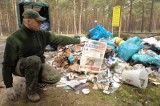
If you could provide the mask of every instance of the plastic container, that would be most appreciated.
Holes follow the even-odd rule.
[[[146,88],[148,84],[148,74],[146,70],[144,69],[140,69],[136,70],[132,70],[130,71],[124,70],[122,73],[122,80],[127,83],[134,86],[141,88]]]

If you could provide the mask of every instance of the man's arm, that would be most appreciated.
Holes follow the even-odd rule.
[[[79,39],[72,37],[64,36],[60,35],[56,35],[52,33],[48,32],[43,32],[45,33],[44,36],[46,39],[46,43],[52,46],[64,45],[75,44],[79,44],[80,43],[80,39]]]
[[[16,62],[15,62],[17,58],[17,52],[15,46],[15,41],[11,39],[7,39],[6,41],[6,45],[4,53],[3,67],[2,70],[3,74],[1,75],[3,75],[3,79],[4,83],[5,84],[7,89],[6,88],[6,93],[9,100],[15,100],[17,96],[16,95],[15,91],[12,84],[13,83],[12,72],[13,72],[15,68]]]
[[[72,37],[65,36],[59,35],[52,35],[51,38],[51,45],[62,45],[75,44],[79,44],[80,43],[80,39],[79,39]]]
[[[9,38],[9,39],[6,40],[6,44],[4,54],[3,61],[3,65],[2,72],[4,83],[6,86],[6,88],[12,87],[13,86],[12,83],[13,82],[12,73],[14,71],[16,64],[17,55],[17,51],[15,47],[15,42],[14,40]]]

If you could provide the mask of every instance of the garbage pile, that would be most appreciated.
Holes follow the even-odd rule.
[[[160,41],[158,41],[154,38],[148,38],[142,39],[137,36],[130,38],[125,41],[118,37],[114,37],[112,33],[103,28],[101,25],[97,25],[97,26],[89,31],[89,40],[83,44],[68,45],[64,46],[59,46],[56,51],[49,51],[45,52],[46,63],[52,66],[61,72],[62,76],[61,80],[57,83],[57,87],[63,87],[66,89],[71,89],[77,92],[78,94],[81,89],[84,94],[89,94],[90,90],[89,84],[92,89],[96,90],[101,89],[105,94],[109,94],[114,92],[120,87],[121,81],[131,85],[141,88],[146,88],[149,82],[155,85],[160,85]],[[106,44],[105,47],[101,45]],[[97,44],[100,45],[101,46],[97,46]]]

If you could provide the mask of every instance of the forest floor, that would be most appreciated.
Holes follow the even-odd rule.
[[[92,88],[92,84],[90,84],[88,88],[92,91],[87,95],[85,95],[81,92],[78,94],[75,93],[75,91],[69,90],[67,90],[63,88],[58,88],[54,85],[48,85],[44,87],[38,91],[41,97],[41,101],[34,103],[29,101],[26,96],[25,89],[24,78],[14,76],[14,86],[18,95],[19,95],[16,101],[9,101],[6,96],[5,88],[3,84],[3,81],[0,81],[0,106],[160,106],[160,86],[156,86],[150,83],[149,82],[147,88],[143,89],[122,83],[121,84],[120,88],[118,88],[118,90],[113,93],[108,95],[103,93],[101,90],[96,90],[90,89]],[[0,61],[2,61],[3,53],[0,53]],[[0,46],[0,50],[2,50],[5,48],[2,46]],[[2,43],[0,39],[0,44],[4,45],[3,44],[3,41]],[[1,76],[0,79],[2,79]],[[1,64],[0,67],[1,69]]]
[[[108,95],[104,94],[101,90],[92,90],[91,87],[93,85],[89,85],[89,87],[91,91],[88,95],[84,95],[81,91],[79,94],[74,93],[76,92],[71,90],[66,90],[63,88],[58,88],[54,86],[56,85],[48,85],[38,91],[41,97],[41,100],[38,102],[34,103],[29,101],[26,96],[25,90],[24,79],[19,77],[14,77],[14,86],[18,95],[19,95],[16,101],[9,101],[6,96],[5,91],[5,87],[4,89],[1,85],[0,92],[0,106],[160,106],[160,100],[159,102],[160,94],[160,86],[158,86],[152,85],[150,82],[146,89],[137,88],[133,86],[132,86],[122,83],[119,89],[113,93]]]

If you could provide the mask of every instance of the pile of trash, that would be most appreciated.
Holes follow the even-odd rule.
[[[102,90],[105,94],[109,94],[115,92],[120,86],[122,82],[141,88],[146,88],[149,82],[155,85],[160,85],[160,41],[157,41],[154,37],[142,39],[137,36],[130,38],[125,41],[121,38],[117,37],[114,37],[112,33],[103,28],[101,25],[97,25],[97,26],[89,31],[89,37],[88,41],[83,44],[79,44],[62,46],[57,47],[56,50],[50,47],[52,51],[46,51],[45,54],[46,59],[46,63],[52,66],[61,72],[62,76],[61,80],[57,83],[57,87],[63,87],[66,89],[71,89],[77,92],[78,94],[81,89],[84,94],[89,94],[90,90],[89,84],[94,90],[98,90],[98,89]]]

